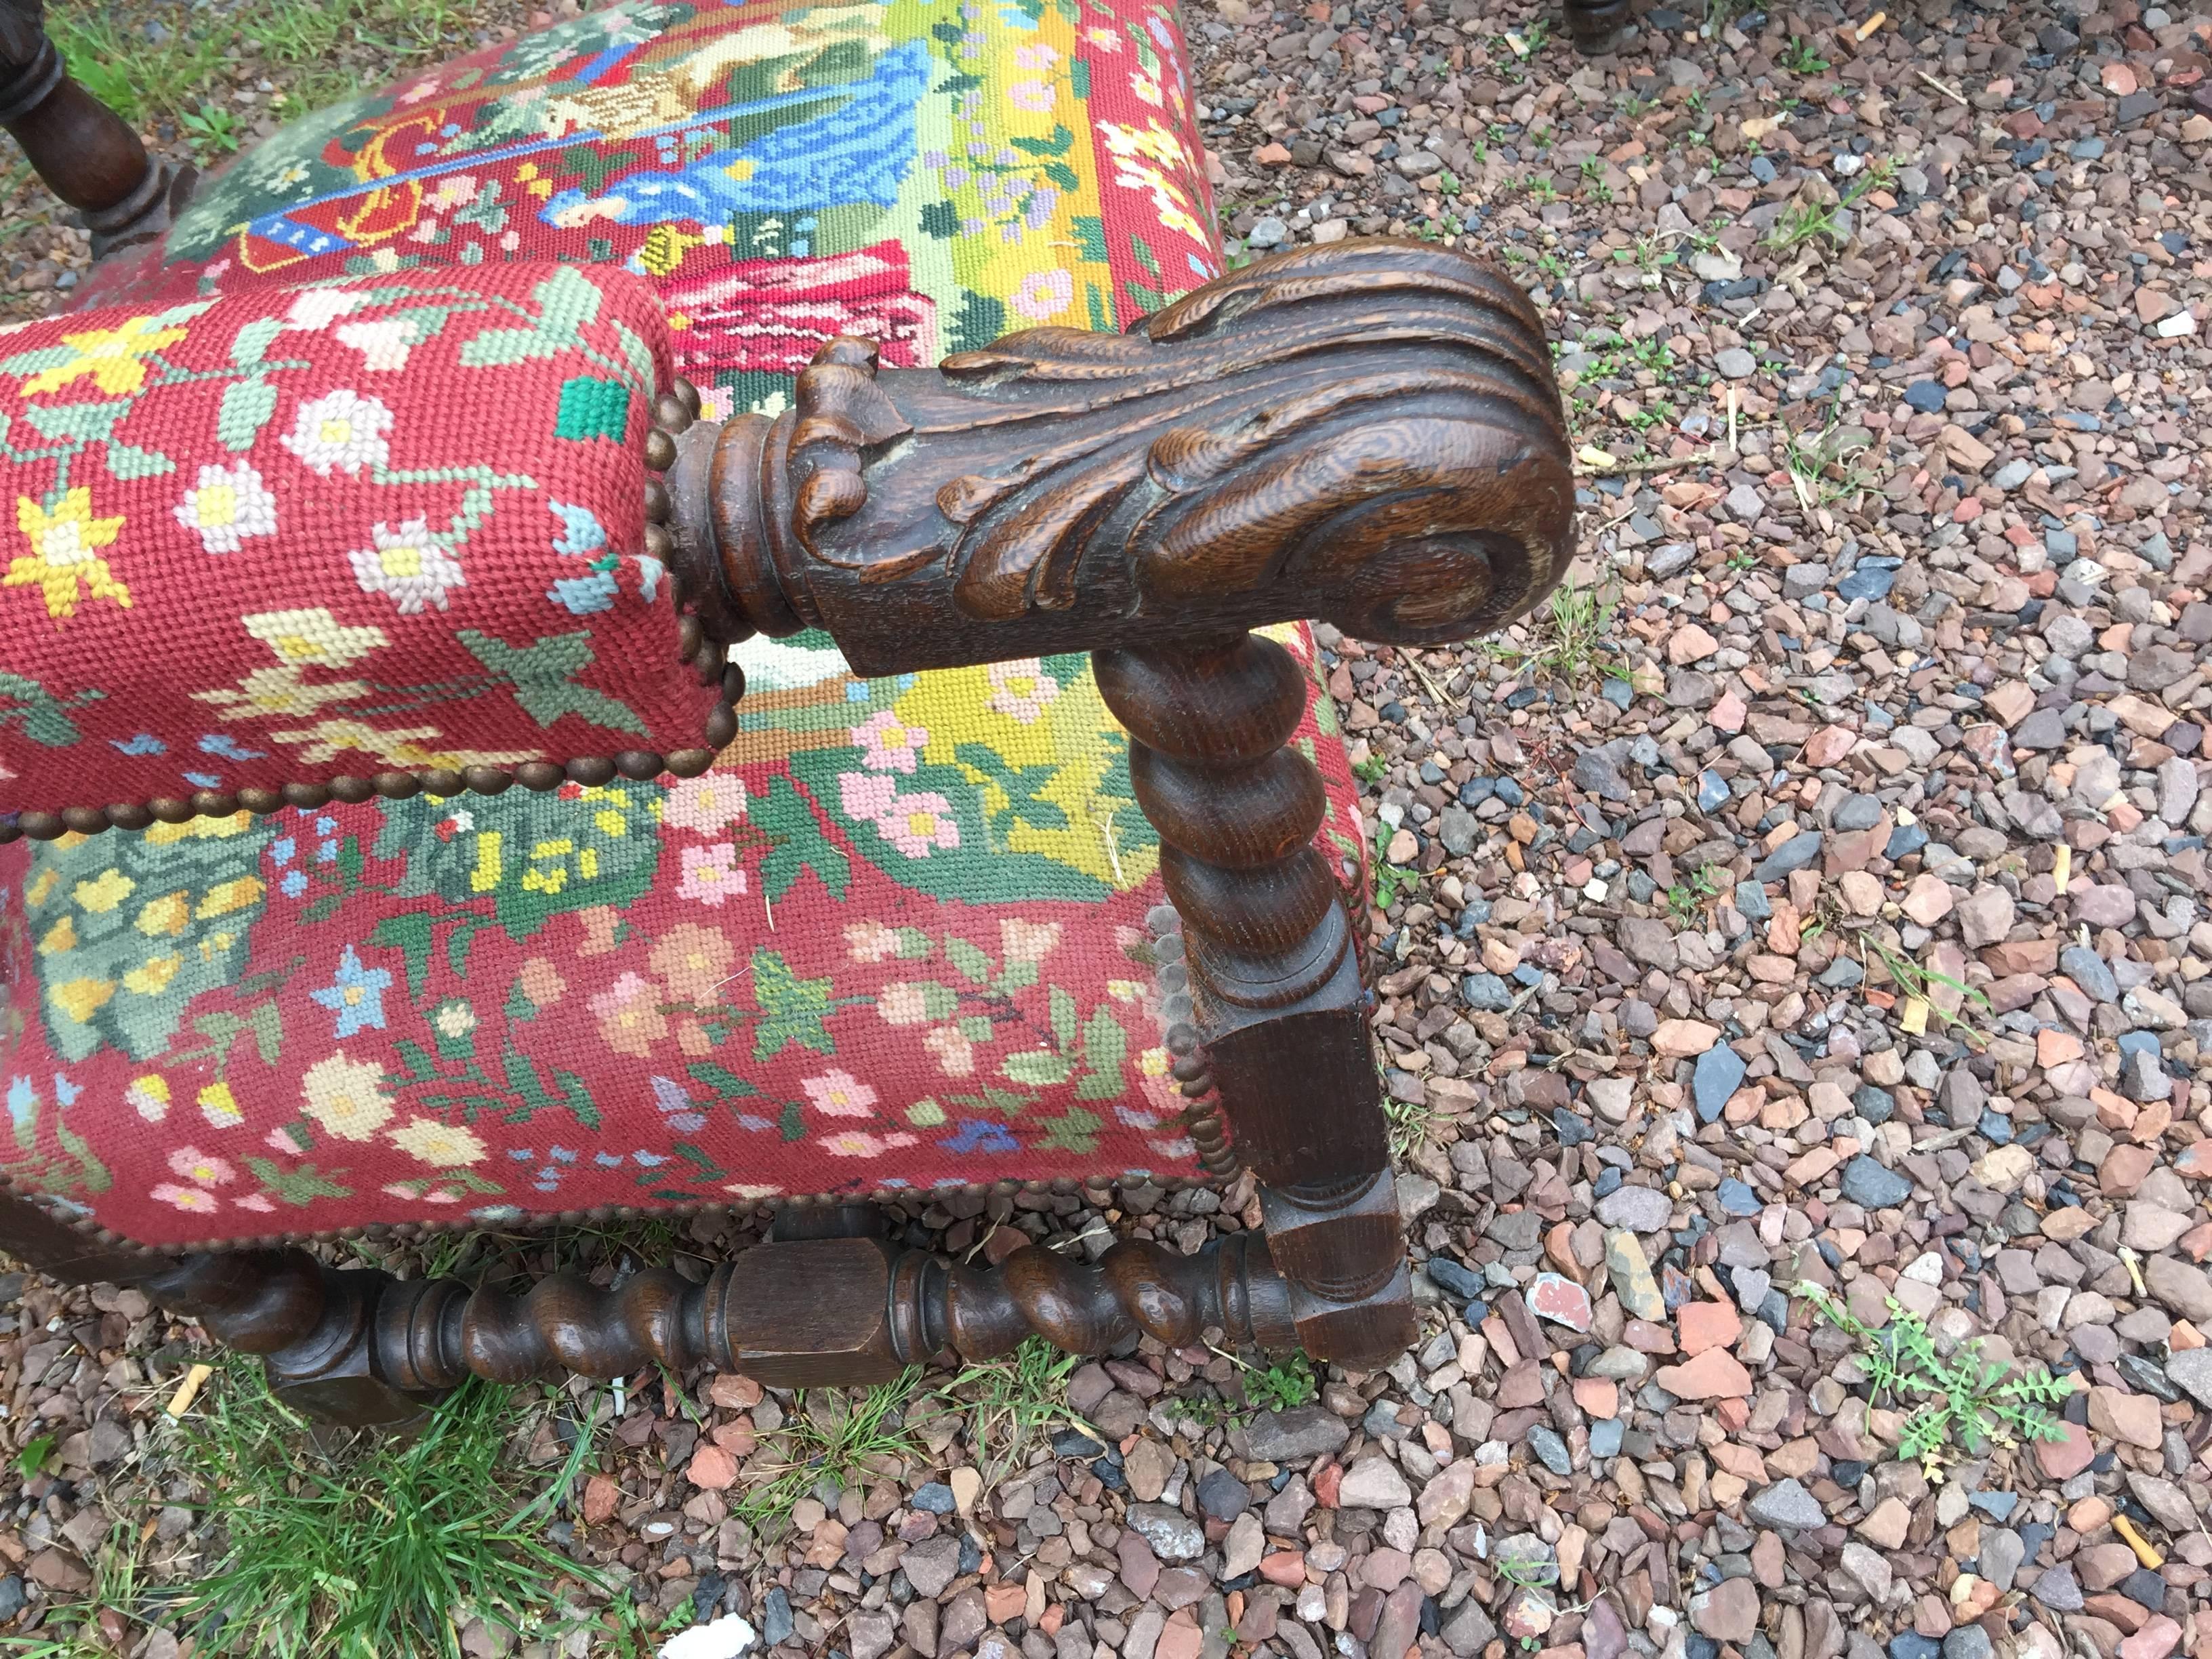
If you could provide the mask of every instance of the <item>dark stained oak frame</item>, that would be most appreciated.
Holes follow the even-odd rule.
[[[559,1275],[516,1295],[328,1265],[296,1246],[171,1256],[84,1229],[21,1195],[0,1194],[0,1247],[58,1279],[127,1283],[266,1362],[273,1383],[302,1409],[338,1422],[397,1421],[471,1374],[501,1382],[707,1363],[781,1385],[865,1383],[930,1358],[1000,1354],[1033,1333],[1074,1352],[1106,1352],[1140,1334],[1182,1345],[1206,1331],[1364,1369],[1389,1362],[1417,1334],[1352,907],[1315,838],[1327,810],[1320,774],[1291,743],[1310,688],[1297,660],[1254,628],[1310,617],[1383,643],[1439,645],[1495,628],[1538,601],[1564,570],[1573,541],[1571,458],[1540,318],[1516,283],[1482,261],[1423,244],[1373,240],[1279,254],[1206,284],[1121,336],[1033,329],[924,370],[883,369],[869,342],[834,339],[800,376],[786,414],[704,422],[683,390],[660,399],[648,445],[647,542],[672,564],[708,660],[752,635],[827,629],[857,672],[873,676],[1088,649],[1103,698],[1128,732],[1133,791],[1160,838],[1163,878],[1182,926],[1163,934],[1162,991],[1175,1078],[1196,1109],[1218,1106],[1260,1185],[1265,1236],[1232,1235],[1190,1256],[1122,1241],[1090,1268],[1032,1245],[986,1270],[896,1247],[867,1205],[786,1206],[765,1242],[695,1283],[668,1268],[643,1272],[609,1291]],[[0,75],[22,39],[25,0],[0,0]],[[1193,1125],[1209,1168],[1230,1156],[1206,1110]],[[82,112],[69,118],[113,152],[116,132]]]

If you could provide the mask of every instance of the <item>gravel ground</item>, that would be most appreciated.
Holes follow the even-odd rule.
[[[1411,654],[1323,639],[1389,865],[1375,921],[1378,1010],[1425,1335],[1387,1375],[1326,1374],[1310,1406],[1247,1416],[1230,1358],[1152,1347],[1074,1371],[1066,1395],[1108,1449],[1062,1428],[1017,1475],[986,1482],[958,1422],[929,1419],[873,1479],[805,1498],[781,1537],[733,1518],[790,1404],[731,1377],[637,1389],[556,1537],[658,1608],[743,1613],[780,1659],[1178,1659],[1553,1656],[1559,1659],[1971,1659],[2212,1654],[2212,778],[2205,761],[2212,547],[2203,514],[2212,220],[2206,18],[2137,7],[1906,5],[1893,16],[1741,13],[1703,36],[1692,9],[1651,10],[1620,54],[1585,63],[1507,0],[1267,8],[1223,0],[1192,15],[1204,125],[1229,230],[1253,248],[1387,231],[1455,237],[1512,259],[1556,331],[1588,474],[1575,599],[1489,647]],[[126,1292],[58,1293],[33,1281],[1,1342],[9,1437],[60,1432],[57,1471],[0,1496],[0,1605],[81,1587],[102,1502],[155,1466],[138,1449],[195,1337]],[[1812,1290],[1861,1327],[1926,1330],[1934,1365],[1966,1352],[2070,1378],[2052,1433],[1902,1459],[1900,1402],[1875,1392],[1879,1352],[1815,1310]],[[910,1216],[937,1243],[995,1254],[1024,1233],[1096,1251],[1104,1233],[1073,1200]],[[1109,1225],[1185,1245],[1258,1219],[1248,1184],[1224,1196],[1132,1194]],[[68,240],[0,251],[17,294],[82,255]],[[185,1571],[193,1516],[151,1540],[149,1572]],[[118,1648],[162,1658],[174,1638],[118,1626]]]

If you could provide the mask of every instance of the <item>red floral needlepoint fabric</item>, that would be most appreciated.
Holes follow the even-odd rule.
[[[331,777],[698,747],[714,694],[678,670],[677,617],[660,565],[643,553],[643,442],[654,394],[670,378],[666,327],[652,289],[623,272],[552,264],[417,271],[155,308],[77,313],[0,331],[0,811],[58,811]]]
[[[11,1127],[0,1160],[12,1179],[143,1243],[177,1245],[403,1221],[504,1222],[608,1205],[726,1205],[766,1197],[1060,1176],[1199,1175],[1164,1051],[1148,912],[1162,902],[1157,841],[1130,793],[1127,738],[1107,714],[1084,655],[862,681],[819,636],[749,645],[740,737],[702,777],[283,811],[0,847],[0,1080]],[[1325,695],[1295,740],[1323,769],[1330,810],[1318,844],[1348,883],[1360,879],[1360,830],[1348,771]],[[1304,629],[1274,633],[1310,659]]]

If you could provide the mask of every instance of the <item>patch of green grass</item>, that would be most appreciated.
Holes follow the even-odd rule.
[[[1783,252],[1817,236],[1841,245],[1845,240],[1838,216],[1875,189],[1885,187],[1894,177],[1897,163],[1887,158],[1871,163],[1840,196],[1835,204],[1796,202],[1776,222],[1764,244],[1771,250]]]
[[[1856,448],[1845,448],[1840,440],[1841,426],[1832,425],[1815,439],[1793,433],[1785,439],[1782,457],[1802,501],[1808,506],[1823,505],[1860,495],[1878,483],[1875,475],[1856,463],[1856,455],[1868,446],[1863,443]]]
[[[1984,1011],[1993,1012],[1993,1006],[1985,993],[1954,977],[1920,964],[1877,939],[1867,938],[1863,942],[1866,949],[1870,950],[1893,982],[1910,995],[1925,1001],[1932,1015],[1948,1025],[1955,1024],[1968,1030],[1956,1015],[1943,1009],[1931,996],[1932,988],[1938,986],[1955,991],[1963,998],[1978,1003]]]
[[[1389,1150],[1393,1164],[1402,1163],[1430,1137],[1437,1115],[1432,1108],[1401,1100],[1386,1091],[1382,1097]]]
[[[1285,1412],[1311,1403],[1319,1393],[1310,1363],[1304,1354],[1298,1353],[1261,1368],[1245,1366],[1244,1389],[1247,1398],[1257,1411]]]
[[[1879,1330],[1868,1326],[1836,1298],[1818,1286],[1800,1283],[1795,1291],[1811,1303],[1819,1316],[1856,1340],[1875,1404],[1887,1396],[1899,1407],[1910,1407],[1897,1452],[1900,1461],[1918,1461],[1929,1480],[1941,1481],[1946,1463],[1981,1456],[1992,1443],[2011,1449],[2025,1442],[2063,1439],[2063,1429],[2050,1408],[2063,1403],[2076,1389],[2073,1376],[2057,1376],[2039,1365],[2008,1376],[2004,1367],[1981,1359],[1982,1339],[1966,1340],[1948,1359],[1938,1353],[1925,1322],[1892,1297],[1887,1300],[1891,1321]]]
[[[178,1585],[139,1586],[135,1525],[119,1520],[94,1564],[95,1584],[84,1603],[50,1612],[40,1645],[6,1650],[42,1659],[115,1651],[99,1624],[104,1610],[198,1637],[202,1652],[298,1659],[460,1659],[459,1631],[473,1617],[526,1638],[570,1628],[556,1609],[563,1583],[592,1584],[594,1576],[545,1541],[544,1526],[591,1451],[593,1435],[580,1430],[562,1468],[541,1488],[517,1469],[512,1444],[530,1428],[532,1395],[471,1381],[434,1410],[410,1439],[398,1433],[358,1435],[326,1450],[312,1438],[308,1425],[271,1395],[255,1362],[234,1357],[203,1395],[204,1414],[164,1433],[168,1465],[198,1488],[221,1522],[224,1541],[202,1573]]]
[[[1040,1337],[1030,1337],[1012,1355],[966,1365],[939,1397],[966,1417],[969,1454],[988,1488],[1019,1468],[1036,1440],[1056,1426],[1079,1421],[1066,1403],[1066,1382],[1082,1357],[1060,1352]]]
[[[1361,781],[1371,785],[1381,783],[1388,773],[1389,763],[1386,757],[1376,751],[1370,750],[1362,759],[1353,764],[1352,769]]]
[[[125,15],[90,8],[52,11],[48,27],[72,75],[92,93],[136,125],[173,121],[206,157],[237,149],[240,142],[236,113],[224,104],[238,64],[256,64],[283,88],[287,116],[320,106],[417,65],[438,61],[474,45],[466,10],[451,0],[269,0],[250,7],[176,6],[162,40],[149,40],[141,11]]]
[[[777,1531],[787,1523],[793,1507],[826,1478],[842,1489],[881,1472],[886,1460],[902,1460],[919,1454],[920,1444],[906,1422],[909,1413],[930,1397],[924,1392],[925,1370],[914,1365],[894,1380],[860,1390],[818,1389],[796,1391],[781,1427],[763,1439],[771,1454],[763,1468],[757,1463],[748,1467],[749,1486],[732,1506],[732,1512],[757,1528]]]
[[[1510,670],[1516,676],[1533,672],[1572,684],[1589,680],[1615,648],[1607,640],[1613,623],[1618,600],[1610,593],[1571,583],[1553,588],[1544,609],[1531,617],[1527,624],[1534,639],[1532,647],[1515,652],[1508,647]]]

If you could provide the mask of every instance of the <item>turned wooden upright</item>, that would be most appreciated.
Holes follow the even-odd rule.
[[[189,197],[194,179],[191,168],[173,169],[155,163],[130,125],[70,78],[57,49],[45,33],[42,0],[0,0],[0,125],[15,137],[36,172],[57,196],[80,212],[92,235],[94,257],[161,234]]]
[[[1035,329],[923,371],[884,371],[866,341],[835,339],[800,376],[785,415],[701,422],[695,398],[664,397],[647,447],[648,540],[682,588],[694,672],[722,673],[723,648],[751,635],[825,628],[858,673],[878,676],[1082,649],[1093,652],[1102,695],[1128,732],[1134,793],[1161,839],[1163,878],[1182,926],[1163,940],[1166,1043],[1185,1094],[1218,1103],[1261,1187],[1265,1237],[1237,1234],[1188,1258],[1142,1242],[1115,1244],[1093,1268],[1031,1246],[988,1272],[896,1247],[865,1208],[784,1212],[770,1241],[696,1284],[670,1271],[642,1273],[611,1292],[556,1277],[519,1296],[325,1266],[299,1249],[169,1259],[79,1233],[21,1200],[0,1200],[0,1245],[59,1275],[130,1282],[267,1358],[273,1379],[306,1408],[353,1421],[389,1420],[471,1374],[507,1382],[569,1370],[604,1377],[704,1360],[780,1383],[865,1382],[934,1355],[991,1356],[1034,1333],[1073,1352],[1103,1352],[1141,1333],[1178,1345],[1208,1329],[1364,1368],[1388,1362],[1416,1333],[1352,924],[1335,871],[1315,843],[1327,806],[1320,775],[1291,743],[1311,690],[1300,665],[1254,628],[1312,616],[1377,641],[1432,645],[1477,634],[1526,610],[1565,568],[1574,512],[1571,457],[1540,323],[1517,286],[1480,261],[1419,243],[1370,242],[1281,254],[1206,285],[1124,336]],[[1225,1156],[1209,1115],[1200,1147]]]

